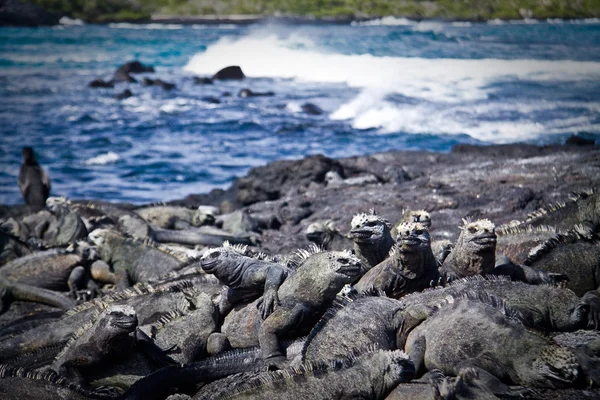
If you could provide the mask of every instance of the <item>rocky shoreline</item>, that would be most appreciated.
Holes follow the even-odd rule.
[[[527,214],[543,206],[566,200],[571,192],[600,187],[600,145],[565,145],[539,146],[520,144],[485,146],[457,145],[448,154],[423,151],[395,151],[335,160],[320,156],[311,156],[297,161],[283,160],[252,169],[245,177],[238,178],[228,190],[214,190],[207,194],[189,195],[184,199],[168,203],[196,207],[203,204],[218,206],[225,212],[241,208],[265,223],[262,239],[264,250],[275,253],[285,253],[308,244],[304,234],[308,225],[319,220],[332,220],[340,231],[347,233],[352,215],[373,209],[393,222],[399,219],[403,209],[421,208],[430,212],[434,221],[431,231],[433,237],[454,240],[458,232],[457,226],[464,217],[488,218],[498,225],[525,218]],[[342,180],[326,182],[326,176],[329,171],[339,174]]]

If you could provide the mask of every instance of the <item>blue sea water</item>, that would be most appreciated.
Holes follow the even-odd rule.
[[[396,149],[423,149],[447,152],[455,143],[558,143],[576,132],[600,140],[600,21],[578,21],[462,23],[418,22],[386,17],[378,21],[348,25],[317,25],[193,26],[148,24],[72,25],[47,28],[0,28],[0,203],[10,204],[22,202],[16,183],[22,145],[32,145],[52,181],[53,195],[141,203],[174,199],[228,185],[251,168],[280,158],[297,158],[316,153],[339,157]],[[156,67],[156,73],[147,75],[177,84],[173,91],[122,82],[112,89],[87,88],[88,82],[98,77],[108,79],[119,65],[134,58]],[[249,78],[240,82],[217,82],[213,85],[195,85],[192,76],[209,76],[227,65],[239,65]],[[274,97],[241,98],[236,95],[242,89],[276,92]],[[317,105],[326,112],[318,116],[304,114],[300,106],[308,101]],[[123,101],[112,97],[128,87],[135,95]],[[219,105],[208,102],[207,96],[221,99]]]

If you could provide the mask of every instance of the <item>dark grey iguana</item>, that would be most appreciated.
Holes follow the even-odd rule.
[[[59,376],[51,371],[43,372],[26,370],[22,368],[14,368],[4,365],[0,365],[0,397],[4,400],[20,400],[33,399],[56,400],[116,400],[116,396],[104,393],[97,392],[78,385],[65,378]]]
[[[77,212],[73,211],[70,207],[70,203],[65,197],[49,197],[46,202],[47,208],[54,217],[48,224],[41,238],[43,242],[44,247],[54,247],[67,246],[87,237],[88,233],[87,228]]]
[[[504,256],[517,263],[522,263],[526,260],[531,249],[552,238],[558,233],[556,228],[542,225],[534,227],[530,225],[526,226],[505,226],[501,227],[495,231],[497,235],[496,252],[496,260]]]
[[[301,258],[297,261],[299,265],[295,272],[290,275],[279,288],[278,293],[280,304],[275,311],[263,321],[257,307],[261,299],[242,307],[237,307],[226,317],[221,330],[228,338],[233,347],[247,347],[259,343],[265,360],[277,363],[283,356],[280,347],[280,340],[294,335],[299,336],[311,328],[331,304],[340,290],[347,284],[352,283],[359,278],[364,268],[359,259],[348,252],[321,252],[311,253],[306,251],[301,253]]]
[[[86,383],[81,374],[81,370],[96,368],[110,357],[117,357],[128,351],[133,345],[133,338],[129,335],[134,332],[138,324],[137,316],[133,308],[128,306],[117,306],[113,305],[106,308],[96,319],[81,327],[67,343],[51,365],[51,369],[72,381],[81,385]]]
[[[473,221],[468,218],[463,220],[460,234],[454,247],[440,268],[440,273],[443,280],[450,281],[459,278],[478,275],[508,275],[514,280],[519,280],[533,284],[548,283],[557,283],[566,280],[565,274],[544,271],[540,269],[508,262],[503,262],[496,264],[495,256],[496,248],[496,238],[494,223],[486,219]]]
[[[155,233],[151,226],[141,217],[130,209],[120,206],[104,202],[97,202],[87,201],[85,202],[73,202],[71,207],[85,219],[88,218],[88,225],[97,228],[104,228],[113,227],[122,233],[130,237],[141,240],[148,239],[155,240]]]
[[[561,231],[565,231],[574,229],[575,225],[583,225],[587,233],[594,232],[598,233],[600,230],[600,194],[594,190],[591,190],[579,193],[573,193],[569,201],[555,204],[538,210],[528,215],[525,223],[530,224],[534,226],[547,225],[555,227]]]
[[[564,274],[569,278],[567,286],[591,306],[590,314],[596,328],[600,327],[600,238],[594,234],[590,236],[584,227],[580,226],[566,234],[559,234],[533,249],[524,263],[528,268],[533,268],[557,274]]]
[[[173,256],[144,243],[126,238],[120,234],[112,230],[106,229],[97,229],[89,234],[89,238],[98,248],[98,253],[103,260],[112,265],[116,278],[116,284],[118,288],[125,288],[139,282],[144,282],[164,275],[171,271],[177,270],[180,266],[181,262]]]
[[[403,344],[403,340],[399,342],[399,336],[403,333],[402,328],[406,316],[402,313],[405,307],[400,301],[385,297],[372,296],[354,297],[349,298],[339,297],[318,322],[307,337],[301,352],[302,361],[329,361],[345,357],[353,349],[363,349],[371,347],[386,350],[398,350],[398,343]]]
[[[351,249],[353,246],[353,242],[351,238],[342,234],[337,230],[332,221],[328,220],[326,221],[319,221],[311,223],[306,230],[306,238],[320,247],[326,250],[339,251]]]
[[[19,238],[5,231],[0,226],[0,266],[18,258],[31,254],[31,250],[29,249],[28,245]]]
[[[410,293],[422,290],[436,284],[439,278],[438,265],[431,249],[430,237],[425,226],[420,223],[410,222],[405,222],[397,226],[397,242],[392,249],[388,258],[369,270],[353,287],[360,293],[383,291],[389,297],[398,298]]]
[[[473,300],[466,297],[450,298],[448,303],[442,306],[424,321],[410,332],[407,338],[405,349],[413,361],[418,375],[427,370],[438,369],[446,374],[457,375],[462,367],[475,367],[490,385],[499,380],[505,383],[521,385],[529,387],[546,387],[557,388],[574,386],[582,372],[574,352],[567,348],[561,347],[546,337],[525,327],[516,312],[509,309],[500,301],[492,297],[485,298],[475,294]],[[503,386],[499,382],[496,387]]]
[[[279,263],[247,256],[247,247],[226,243],[221,247],[211,249],[206,252],[201,259],[201,266],[204,271],[217,277],[228,288],[222,293],[219,305],[219,312],[224,317],[236,303],[253,301],[262,295],[262,301],[259,307],[262,318],[266,318],[275,310],[279,303],[277,292],[280,286],[287,277],[290,269]]]
[[[502,300],[506,305],[520,313],[521,317],[537,329],[548,331],[572,331],[584,328],[588,325],[589,311],[589,306],[570,290],[565,288],[545,284],[537,285],[511,281],[505,277],[487,277],[475,276],[454,281],[446,286],[404,296],[400,301],[405,307],[422,306],[435,306],[449,296],[457,296],[469,292],[492,296]]]
[[[194,397],[196,399],[277,399],[281,400],[306,399],[322,400],[331,399],[384,399],[391,390],[400,383],[411,379],[413,372],[412,363],[402,351],[387,351],[375,350],[359,355],[350,354],[348,358],[329,363],[319,362],[310,363],[298,367],[272,372],[266,372],[238,387],[234,392],[216,397],[211,393]]]
[[[390,225],[388,221],[377,215],[373,210],[368,214],[362,213],[354,216],[351,222],[351,229],[350,233],[354,242],[354,251],[357,256],[363,263],[365,267],[365,271],[373,267],[383,261],[388,256],[391,249],[395,242],[392,237],[390,231]]]
[[[164,205],[151,205],[133,210],[149,223],[160,228],[167,229],[186,229],[192,226],[210,225],[214,224],[216,212],[215,208],[200,207],[196,209],[191,209],[183,207]]]

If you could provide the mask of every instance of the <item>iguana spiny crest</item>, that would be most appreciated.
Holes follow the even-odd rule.
[[[397,226],[397,235],[396,240],[397,244],[392,251],[400,250],[401,252],[417,251],[431,246],[431,241],[430,236],[425,225],[418,222],[403,222]]]

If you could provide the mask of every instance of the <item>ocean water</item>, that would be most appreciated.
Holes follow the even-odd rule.
[[[378,20],[347,25],[316,25],[194,26],[147,24],[80,25],[75,23],[49,28],[0,28],[0,203],[11,204],[22,202],[16,183],[22,146],[33,146],[43,167],[50,173],[53,195],[141,203],[170,200],[228,185],[251,168],[281,158],[298,158],[318,152],[334,158],[395,149],[422,149],[447,152],[456,143],[559,143],[576,132],[600,142],[600,21],[525,21],[477,23],[418,22],[389,17]],[[173,91],[122,82],[112,89],[87,88],[88,82],[99,77],[108,79],[120,64],[135,59],[154,66],[156,73],[146,75],[177,84]],[[239,65],[248,77],[245,81],[194,85],[193,76],[209,76],[227,65]],[[242,89],[276,92],[272,97],[241,98],[236,95]],[[317,116],[302,113],[301,105],[308,102],[318,105],[325,113]],[[112,97],[128,87],[135,96],[119,101]],[[219,105],[207,101],[207,97],[219,98]]]

